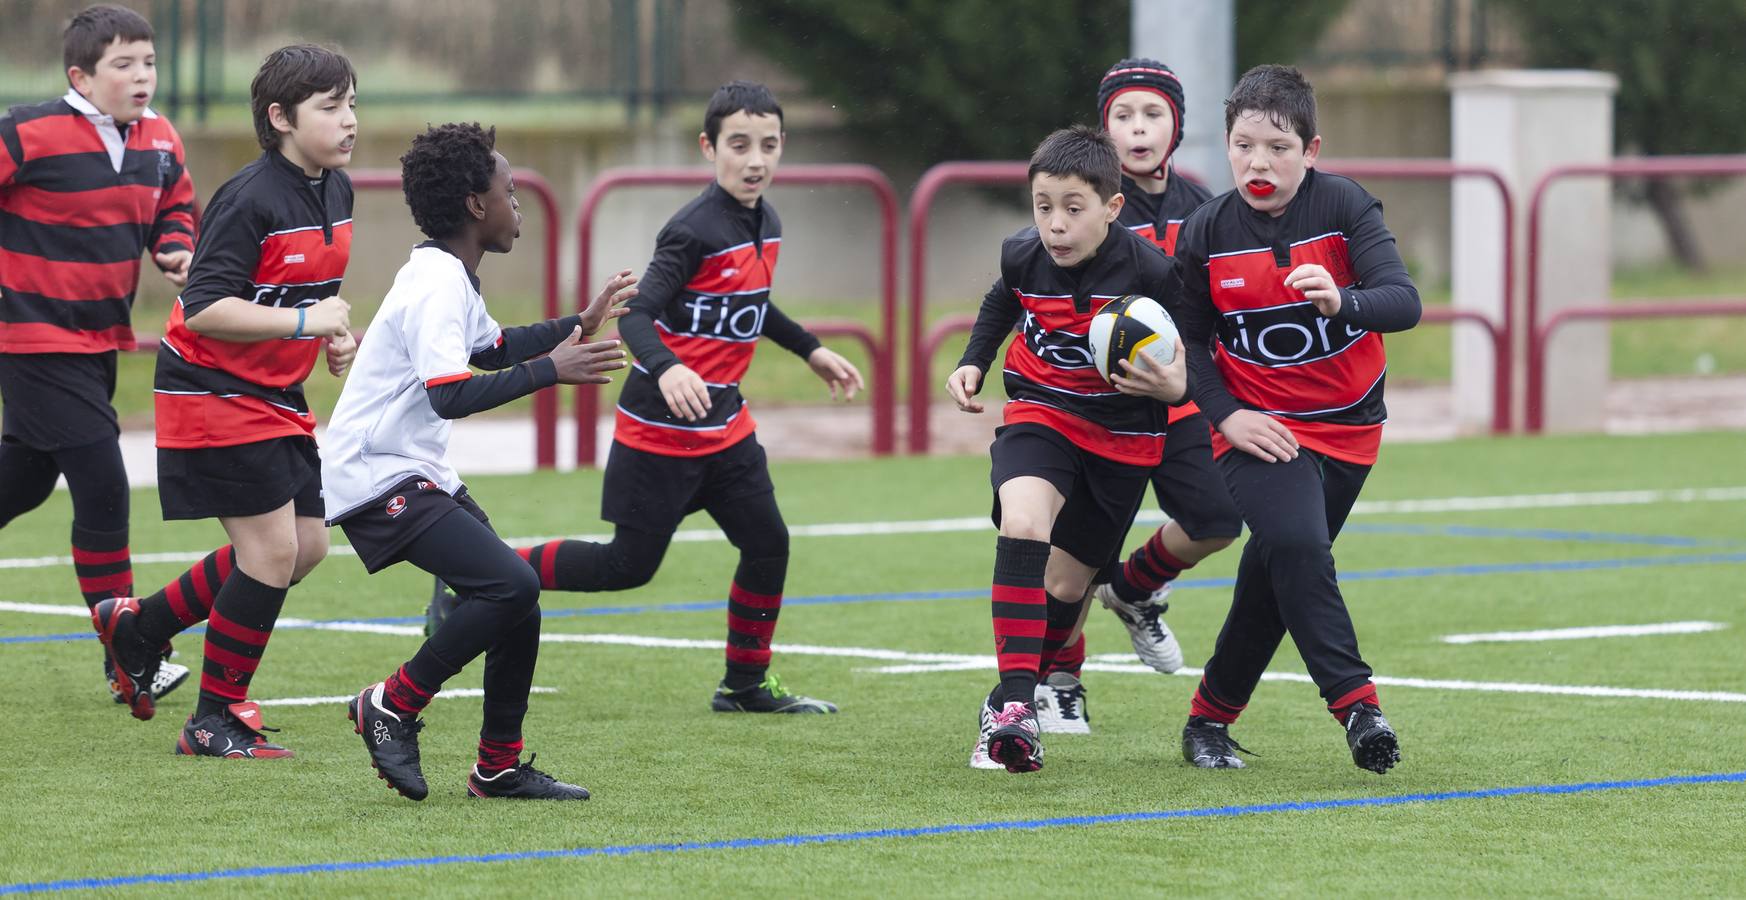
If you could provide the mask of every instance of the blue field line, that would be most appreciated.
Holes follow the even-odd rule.
[[[1557,795],[1727,783],[1746,783],[1746,771],[1642,779],[1537,785],[1396,795],[1164,810],[1067,817],[731,839],[714,841],[635,844],[576,848],[255,867],[194,872],[142,874],[40,882],[0,884],[0,894],[106,889],[149,884],[174,884],[301,875],[377,871],[436,866],[643,855],[852,843],[866,841],[1103,825],[1360,808],[1537,795]]]
[[[1340,572],[1341,581],[1364,581],[1431,577],[1581,571],[1746,562],[1746,552],[1641,557],[1607,560],[1576,560],[1397,568]],[[954,590],[790,596],[783,599],[784,606],[830,605],[869,602],[913,602],[958,599],[974,599],[987,596],[987,587]],[[725,599],[661,604],[568,608],[541,608],[545,618],[617,615],[666,612],[705,612],[726,610]],[[27,644],[90,640],[96,638],[93,632],[0,636],[0,645]],[[1228,578],[1179,579],[1176,589],[1231,588],[1235,579]],[[327,619],[331,622],[357,622],[367,624],[422,624],[423,616]],[[319,623],[308,625],[280,625],[280,629],[310,628]],[[198,626],[184,633],[199,634],[204,629]]]
[[[1718,539],[1671,535],[1639,534],[1551,529],[1534,529],[1479,526],[1348,522],[1341,533],[1354,533],[1475,538],[1497,538],[1561,542],[1598,543],[1694,548],[1703,547],[1740,547],[1746,542],[1735,539]]]

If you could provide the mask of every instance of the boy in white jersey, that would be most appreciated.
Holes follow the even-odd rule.
[[[446,459],[450,420],[492,408],[552,384],[608,383],[606,372],[625,366],[618,340],[582,343],[636,293],[629,269],[615,275],[583,314],[504,330],[486,311],[476,271],[485,252],[507,253],[518,235],[521,220],[508,161],[494,150],[494,129],[450,123],[421,133],[403,159],[403,191],[416,223],[431,240],[415,248],[373,321],[329,426],[323,471],[330,522],[341,526],[370,573],[405,560],[438,577],[473,602],[462,604],[403,666],[383,681],[366,686],[348,707],[379,776],[404,796],[420,801],[429,793],[419,765],[417,715],[445,682],[482,653],[486,657],[484,713],[478,760],[468,780],[469,796],[549,799],[587,799],[587,790],[558,781],[520,761],[521,731],[538,648],[540,621],[538,577],[515,552],[498,538]],[[475,377],[470,367],[503,371]]]

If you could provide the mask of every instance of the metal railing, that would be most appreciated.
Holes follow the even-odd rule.
[[[1553,331],[1573,319],[1603,320],[1738,314],[1730,303],[1639,303],[1565,308],[1544,323],[1540,322],[1540,243],[1545,202],[1550,188],[1559,181],[1580,177],[1639,177],[1647,179],[1746,175],[1746,155],[1727,156],[1620,157],[1605,163],[1575,164],[1556,167],[1544,173],[1536,183],[1530,197],[1528,213],[1526,282],[1523,318],[1531,339],[1526,362],[1527,373],[1525,427],[1530,434],[1544,431],[1545,377],[1547,343]]]
[[[950,184],[1023,184],[1029,166],[1023,162],[944,162],[927,170],[913,192],[908,213],[910,273],[909,313],[910,391],[908,398],[909,453],[927,453],[931,442],[929,413],[932,359],[949,336],[970,330],[975,316],[962,315],[947,317],[925,328],[928,216],[939,192]],[[1497,188],[1502,203],[1503,295],[1505,314],[1501,322],[1476,311],[1441,307],[1426,308],[1422,321],[1434,323],[1468,322],[1484,328],[1491,340],[1494,362],[1493,433],[1509,432],[1513,373],[1511,348],[1513,323],[1510,314],[1514,269],[1514,217],[1511,192],[1501,174],[1489,168],[1428,159],[1359,159],[1323,162],[1318,169],[1355,178],[1447,180],[1464,177],[1480,177]]]
[[[783,166],[775,185],[837,185],[865,187],[872,192],[880,208],[881,224],[880,264],[881,325],[878,335],[856,322],[833,320],[803,324],[820,336],[851,337],[868,349],[872,371],[871,397],[871,449],[876,456],[890,455],[895,450],[895,342],[897,338],[897,203],[895,193],[883,172],[871,166],[857,164],[801,165]],[[611,169],[594,180],[584,198],[578,218],[578,309],[585,308],[595,290],[591,254],[596,216],[606,195],[620,188],[662,186],[701,186],[715,178],[711,170],[698,168]],[[575,462],[578,467],[593,466],[597,453],[596,429],[600,406],[598,386],[587,385],[576,388],[574,405],[577,433]]]

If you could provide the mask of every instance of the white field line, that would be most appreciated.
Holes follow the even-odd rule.
[[[1727,628],[1725,623],[1702,621],[1684,621],[1656,624],[1599,626],[1521,631],[1446,635],[1441,638],[1444,643],[1463,644],[1498,642],[1530,642],[1618,637],[1633,637],[1710,632]]]
[[[1504,510],[1746,501],[1746,486],[1735,487],[1481,496],[1389,501],[1358,501],[1351,513],[1356,516]],[[851,537],[989,531],[993,528],[986,515],[955,518],[792,525],[789,529],[791,537]],[[211,550],[133,554],[132,561],[137,565],[199,562]],[[25,569],[72,565],[71,556],[0,558],[0,569]],[[566,538],[602,542],[612,539],[609,534],[506,537],[512,546],[528,546]],[[673,542],[712,542],[726,539],[718,529],[685,529],[674,533]],[[1159,524],[1166,518],[1155,509],[1143,509],[1137,521],[1144,524]],[[355,551],[347,544],[332,544],[329,555],[355,555]]]
[[[1624,688],[1508,682],[1426,679],[1378,676],[1373,679],[1378,685],[1479,692],[1746,703],[1746,693]],[[793,644],[773,644],[772,651],[778,654],[876,660],[903,663],[864,670],[884,674],[911,674],[992,669],[997,665],[994,657],[962,654],[906,652],[891,649]],[[688,639],[618,634],[557,633],[541,634],[541,642],[629,646],[649,648],[720,651],[724,643],[719,640]],[[280,623],[329,631],[417,637],[423,632],[420,627],[357,622],[317,622],[287,618]],[[1087,660],[1084,670],[1131,674],[1156,674],[1144,664]],[[1265,681],[1312,682],[1307,674],[1269,671],[1261,677]],[[1200,677],[1202,669],[1183,668],[1173,674],[1188,677]],[[1099,655],[1095,660],[1124,659],[1119,655]],[[63,606],[50,614],[62,614]]]
[[[6,601],[0,601],[0,612],[12,612],[77,617],[89,620],[91,616],[89,609],[85,607],[61,604],[41,604]]]
[[[354,694],[320,697],[302,697],[256,700],[261,706],[316,706],[344,704],[357,696]],[[446,689],[436,694],[434,699],[475,699],[482,698],[484,694],[483,689],[473,688]],[[535,686],[530,689],[532,693],[541,694],[557,693],[555,688]]]

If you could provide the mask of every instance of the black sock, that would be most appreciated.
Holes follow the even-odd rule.
[[[992,589],[993,626],[1001,685],[996,699],[1002,704],[1012,702],[1033,703],[1039,675],[1046,625],[1046,598],[1042,584],[1051,547],[1047,542],[1003,537],[998,537]]]

